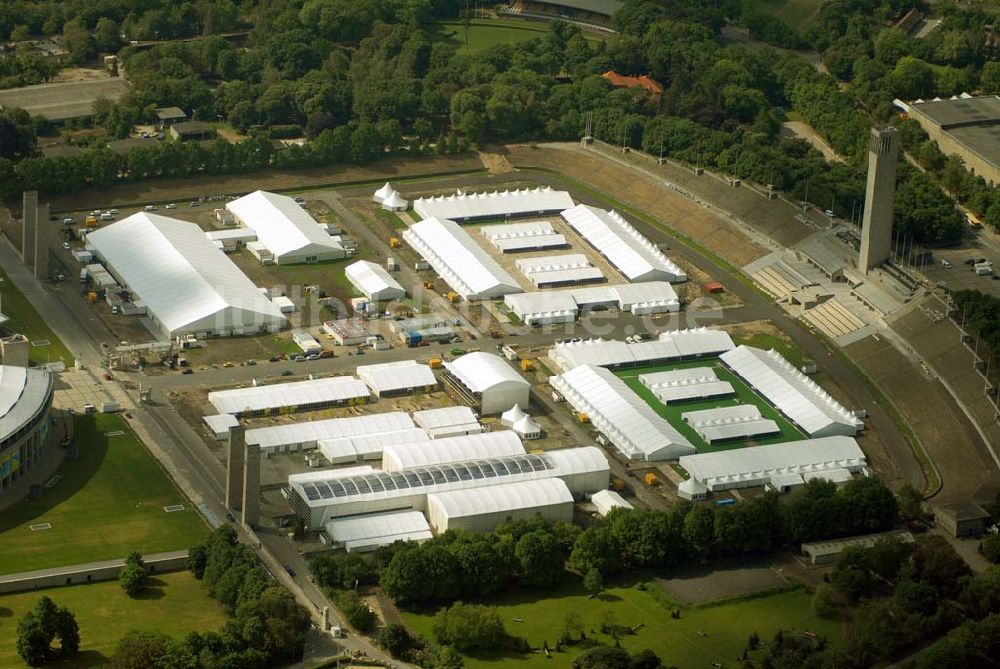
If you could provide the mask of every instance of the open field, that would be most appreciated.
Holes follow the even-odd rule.
[[[614,372],[655,411],[691,441],[699,452],[710,452],[803,439],[804,435],[784,417],[717,360],[709,359],[658,366],[628,369]],[[704,441],[693,428],[682,420],[681,414],[691,411],[740,405],[751,404],[758,406],[763,417],[776,421],[781,431],[780,435],[764,439],[724,442],[711,445]],[[720,379],[731,383],[737,394],[737,398],[725,399],[712,399],[704,401],[670,405],[663,404],[636,378],[641,374],[703,366],[712,367]]]
[[[680,607],[682,617],[672,620],[669,612],[676,605],[652,583],[645,591],[632,587],[610,587],[597,598],[590,600],[576,581],[569,585],[547,591],[545,598],[519,590],[486,603],[497,608],[509,634],[526,637],[532,647],[539,648],[546,641],[553,648],[568,613],[575,612],[580,616],[587,637],[609,645],[615,644],[611,637],[600,632],[601,622],[610,613],[621,626],[644,625],[636,634],[622,637],[621,646],[634,653],[649,648],[661,658],[665,666],[708,667],[715,661],[734,667],[749,635],[755,631],[767,641],[778,629],[808,631],[825,636],[834,644],[841,638],[842,623],[817,618],[810,612],[810,595],[803,590],[794,590],[747,600],[702,607]],[[542,654],[509,655],[495,653],[466,658],[467,669],[484,669],[501,666],[522,669],[545,667],[552,669],[568,667],[584,647],[575,645],[547,658]],[[403,613],[406,624],[425,637],[432,638],[432,613]]]
[[[25,335],[29,340],[38,342],[48,340],[49,346],[31,346],[29,355],[32,363],[43,364],[47,362],[61,360],[69,367],[73,365],[74,359],[65,346],[41,317],[32,305],[16,287],[6,274],[0,268],[0,312],[11,319],[4,325],[8,330]]]
[[[470,22],[467,36],[465,25],[459,21],[444,21],[437,24],[438,28],[434,37],[436,41],[442,41],[452,46],[464,49],[467,43],[470,53],[488,50],[500,45],[513,44],[531,39],[542,38],[549,32],[547,24],[507,19],[475,19]],[[584,38],[591,42],[603,41],[599,35],[589,32],[583,32]]]
[[[798,31],[803,30],[814,19],[823,3],[823,0],[755,0],[751,4],[758,10],[784,20],[789,26]]]
[[[81,638],[80,655],[72,662],[50,664],[49,667],[90,667],[105,666],[119,640],[131,630],[145,630],[162,632],[174,638],[181,638],[191,632],[202,632],[218,629],[227,620],[222,607],[207,595],[199,582],[188,571],[156,575],[150,579],[148,591],[134,599],[128,597],[116,581],[101,582],[0,596],[0,667],[26,667],[16,652],[17,621],[44,595],[48,595],[58,605],[68,607],[76,616]]]
[[[11,573],[123,557],[131,550],[149,553],[187,548],[203,540],[208,530],[192,505],[174,486],[120,416],[101,414],[75,417],[74,439],[79,449],[79,460],[65,463],[59,471],[60,479],[45,491],[41,499],[18,502],[0,514],[0,573]],[[184,503],[185,511],[166,513],[162,507]],[[51,523],[51,529],[32,531],[29,525]],[[121,431],[122,435],[107,437],[105,432]]]

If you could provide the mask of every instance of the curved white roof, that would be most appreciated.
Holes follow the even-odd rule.
[[[30,369],[8,365],[0,365],[0,442],[16,432],[33,419],[49,400],[54,381],[51,372],[39,369]]]
[[[634,509],[633,505],[624,499],[618,492],[611,490],[603,490],[592,494],[591,500],[600,515],[605,515],[614,508]]]
[[[498,297],[510,293],[522,292],[519,285],[469,234],[453,221],[445,219],[428,218],[411,226],[401,234],[403,239],[419,253],[449,285],[456,292],[469,300]]]
[[[423,218],[440,218],[458,220],[512,216],[560,211],[573,206],[573,201],[568,192],[554,190],[550,187],[541,187],[533,189],[514,190],[473,193],[462,193],[432,197],[419,198],[414,201],[414,211]]]
[[[405,429],[333,438],[317,439],[317,446],[320,451],[331,463],[348,462],[363,459],[379,459],[387,446],[402,443],[412,443],[420,441],[426,441],[430,439],[426,431],[418,428],[407,428]]]
[[[508,455],[523,454],[525,451],[520,439],[515,432],[506,430],[497,432],[489,432],[390,445],[383,448],[382,469],[386,471],[395,471],[414,467],[453,462],[457,462]]]
[[[578,412],[586,414],[594,425],[628,458],[651,461],[672,459],[695,452],[694,446],[679,432],[649,406],[620,379],[607,369],[586,365],[581,365],[559,376],[550,377],[550,382]]]
[[[510,365],[499,356],[484,352],[472,352],[459,357],[452,361],[444,363],[445,367],[453,374],[468,388],[474,392],[482,393],[497,388],[507,388],[512,387],[523,388],[530,387],[530,383],[516,372]]]
[[[336,376],[285,383],[280,383],[210,392],[207,398],[220,413],[230,413],[238,415],[244,412],[340,401],[354,398],[369,397],[370,393],[367,387],[362,381],[350,376]],[[411,423],[405,427],[413,427]]]
[[[686,282],[686,274],[651,242],[616,212],[581,204],[561,212],[562,216],[573,228],[614,265],[631,281],[667,280],[673,282]]]
[[[811,436],[854,435],[863,427],[863,423],[815,383],[794,367],[775,350],[766,351],[756,348],[742,345],[719,357],[732,371],[742,378],[779,410]]]
[[[339,252],[341,256],[345,255],[344,248],[321,228],[316,220],[291,197],[259,190],[225,204],[227,210],[235,214],[244,225],[256,232],[258,241],[266,246],[276,257],[293,252],[315,251],[319,253]]]
[[[447,518],[464,517],[563,504],[573,504],[573,496],[565,483],[557,477],[535,481],[501,484],[478,488],[435,493],[428,495],[427,502],[429,515],[432,509]]]
[[[398,541],[425,541],[433,537],[426,520],[420,511],[392,511],[330,520],[325,524],[324,529],[334,544],[342,544],[349,552],[353,550],[369,550],[384,545],[388,545]]]
[[[220,328],[261,325],[284,326],[286,319],[229,258],[208,239],[197,225],[155,214],[140,212],[88,234],[87,241],[106,263],[118,279],[124,282],[171,335]]]
[[[378,203],[382,203],[387,198],[391,195],[397,193],[388,181],[383,186],[374,192],[373,196],[373,200]]]
[[[407,413],[398,411],[378,414],[365,414],[358,416],[282,424],[246,430],[246,442],[250,444],[258,444],[263,448],[272,448],[290,444],[315,442],[326,439],[369,436],[379,433],[406,430],[415,427]]]
[[[392,276],[387,270],[380,265],[366,260],[361,260],[346,266],[344,270],[345,277],[361,292],[370,299],[377,300],[395,299],[405,296],[405,290]]]
[[[682,330],[662,332],[657,340],[645,341],[633,344],[618,340],[589,339],[578,342],[566,341],[555,345],[549,354],[562,370],[568,370],[581,365],[590,365],[613,368],[625,366],[642,366],[657,362],[709,356],[732,350],[736,346],[726,331],[702,327]]]
[[[358,377],[362,380],[376,393],[382,393],[401,390],[421,388],[437,385],[437,379],[429,366],[413,360],[402,360],[391,362],[357,366],[356,371]]]

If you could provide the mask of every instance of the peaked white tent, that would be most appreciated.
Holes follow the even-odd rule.
[[[523,440],[531,440],[541,438],[541,426],[529,416],[525,415],[519,420],[515,422],[512,426],[513,431]]]
[[[519,404],[515,404],[515,405],[501,414],[501,425],[505,427],[510,427],[528,415],[521,408]]]
[[[374,192],[373,197],[373,201],[377,203],[384,203],[385,199],[396,192],[389,182],[386,182],[383,186]]]
[[[270,251],[276,264],[311,263],[346,257],[345,248],[322,229],[318,222],[291,197],[259,190],[225,204],[226,209],[233,213],[239,222],[256,233],[258,239],[255,243]]]
[[[409,205],[408,201],[403,198],[397,192],[393,192],[381,202],[382,208],[388,211],[405,211]]]

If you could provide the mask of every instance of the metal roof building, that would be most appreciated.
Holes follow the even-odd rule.
[[[756,438],[764,438],[780,434],[780,429],[775,421],[763,418],[759,408],[751,404],[708,409],[681,413],[682,420],[691,425],[702,438],[710,444]]]
[[[686,273],[669,259],[651,242],[616,212],[581,204],[561,212],[562,217],[590,244],[603,255],[630,281],[635,282],[659,280],[677,283],[687,281]]]
[[[633,460],[658,461],[675,459],[683,455],[696,452],[694,446],[680,433],[631,390],[625,382],[606,369],[583,364],[559,376],[550,377],[549,382],[578,412],[586,415],[594,426],[626,457]]]
[[[505,456],[457,463],[440,464],[392,472],[374,472],[344,477],[332,469],[327,479],[305,481],[289,480],[287,494],[293,509],[311,528],[320,528],[328,519],[367,513],[412,508],[424,511],[428,494],[504,483],[558,478],[563,480],[572,494],[579,497],[607,488],[610,476],[609,464],[599,449],[593,446],[549,451],[544,453]]]
[[[473,460],[500,456],[524,454],[525,450],[520,439],[513,431],[506,430],[495,432],[488,432],[392,445],[384,448],[382,460],[382,469],[386,471],[397,471],[410,468],[444,463]]]
[[[683,330],[661,332],[657,340],[645,341],[632,344],[618,340],[591,339],[582,341],[557,343],[550,352],[550,357],[564,372],[581,365],[593,365],[612,369],[651,366],[673,362],[717,356],[736,347],[730,336],[724,331],[703,327]]]
[[[541,187],[533,189],[512,190],[476,193],[461,193],[431,197],[417,198],[413,203],[414,212],[423,219],[433,218],[446,219],[454,221],[470,221],[488,219],[552,214],[574,206],[573,201],[568,192],[554,190],[550,187]]]
[[[865,548],[870,548],[880,541],[893,540],[908,544],[914,543],[914,536],[908,531],[896,530],[892,531],[844,538],[837,540],[805,543],[801,545],[802,554],[810,558],[811,564],[816,565],[829,564],[837,561],[846,548],[858,546]]]
[[[87,235],[87,246],[94,251],[117,281],[146,305],[148,318],[156,324],[167,339],[183,334],[228,335],[279,331],[287,325],[286,319],[228,257],[208,240],[198,225],[150,213],[140,212]]]
[[[650,389],[657,398],[665,404],[674,404],[712,399],[733,397],[736,393],[731,383],[719,379],[712,367],[694,367],[644,374],[637,377],[644,386]]]
[[[244,226],[253,230],[257,236],[257,241],[270,251],[276,265],[315,262],[344,258],[346,254],[345,248],[323,230],[315,219],[290,197],[259,190],[227,203],[226,207]]]
[[[336,376],[295,382],[272,384],[210,392],[207,398],[219,413],[228,413],[237,416],[265,415],[293,411],[304,411],[348,404],[366,403],[370,398],[370,392],[363,382],[351,376]]]
[[[438,387],[437,379],[429,366],[413,360],[403,360],[392,362],[357,366],[356,371],[357,375],[372,391],[378,397],[388,397],[419,392],[430,392]]]
[[[216,440],[222,441],[228,438],[230,428],[239,425],[239,419],[231,414],[217,414],[213,415],[204,416],[203,420],[213,435]]]
[[[845,468],[853,473],[863,472],[868,468],[865,456],[854,438],[843,436],[828,437],[684,456],[680,458],[679,465],[689,473],[690,479],[708,491],[715,492],[735,488],[757,487],[771,484],[773,478],[780,478],[783,489],[803,482],[802,475]],[[681,496],[685,496],[685,490],[680,488]]]
[[[472,239],[470,235],[452,220],[433,218],[428,218],[411,226],[401,234],[403,239],[421,255],[453,290],[467,300],[476,300],[497,298],[510,293],[521,292],[521,288],[511,276]]]
[[[414,428],[413,422],[405,412],[393,412],[311,421],[284,424],[246,430],[246,444],[259,444],[262,450],[273,452],[295,451],[316,448],[320,440],[365,436]]]
[[[766,351],[756,348],[742,345],[724,354],[719,357],[731,370],[755,389],[780,411],[811,437],[817,437],[837,435],[853,436],[863,427],[863,423],[815,383],[798,370],[774,350]]]
[[[397,444],[431,440],[426,431],[419,428],[407,428],[399,430],[333,438],[318,439],[316,443],[319,450],[331,464],[339,464],[355,462],[362,460],[382,460],[384,448]]]
[[[551,223],[547,221],[530,222],[484,226],[480,230],[482,235],[488,239],[499,252],[506,253],[512,253],[564,247],[568,246],[566,239],[562,234],[556,233]]]
[[[55,376],[49,371],[10,365],[0,365],[0,491],[6,490],[9,483],[33,467],[49,447],[50,409],[54,393]]]
[[[539,516],[553,522],[572,522],[574,498],[564,482],[556,477],[537,481],[510,483],[477,488],[428,494],[427,500],[427,514],[430,525],[438,534],[451,529],[459,529],[474,532],[487,532],[503,522]]]
[[[361,260],[344,267],[344,275],[354,287],[370,300],[374,302],[388,301],[405,297],[406,293],[404,289],[387,270],[380,265],[366,260]]]
[[[469,434],[476,434],[484,431],[483,427],[479,422],[471,408],[466,406],[450,406],[433,409],[428,409],[411,413],[415,423],[424,430],[432,439]]]
[[[627,501],[617,492],[613,490],[604,490],[594,493],[591,497],[591,501],[596,508],[598,514],[605,517],[613,508],[621,508],[630,510],[634,509],[633,505]]]
[[[473,352],[461,356],[452,361],[443,363],[447,371],[445,380],[462,395],[465,400],[479,408],[482,415],[498,414],[517,404],[527,408],[530,400],[530,383],[498,355],[482,352]]]
[[[395,511],[397,512],[377,513],[345,518],[332,519],[325,524],[324,531],[333,546],[342,547],[348,552],[367,552],[398,541],[409,541],[422,542],[434,537],[423,514],[418,511]]]

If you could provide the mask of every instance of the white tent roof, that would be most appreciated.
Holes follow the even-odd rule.
[[[775,350],[766,351],[742,345],[719,357],[730,369],[752,386],[780,411],[802,428],[809,436],[854,435],[864,424],[815,383],[794,367]]]
[[[417,388],[436,385],[437,381],[433,372],[428,365],[422,364],[414,360],[403,360],[394,362],[357,366],[356,371],[358,376],[376,393],[383,393],[398,390]]]
[[[573,201],[568,192],[553,190],[550,186],[542,188],[461,194],[422,198],[414,200],[414,211],[423,218],[438,218],[458,220],[512,216],[560,211],[573,206]]]
[[[652,461],[673,459],[695,451],[694,446],[664,419],[657,414],[620,379],[607,369],[586,365],[574,368],[560,376],[550,377],[550,382],[578,412],[585,413],[593,424],[628,458]]]
[[[565,342],[556,344],[550,355],[563,371],[581,365],[591,365],[604,367],[641,366],[660,361],[665,362],[718,354],[734,349],[735,345],[727,332],[703,327],[684,330],[662,332],[657,340],[647,341],[631,344],[618,340],[591,339],[578,342]]]
[[[409,415],[404,412],[396,412],[370,414],[341,418],[291,423],[246,430],[246,443],[251,444],[258,444],[263,448],[272,448],[291,444],[315,442],[346,437],[358,437],[408,429],[414,427]]]
[[[335,376],[287,383],[281,383],[210,392],[208,398],[219,413],[239,414],[246,411],[258,411],[277,408],[341,401],[350,399],[370,396],[369,390],[362,381],[350,376]]]
[[[751,404],[740,405],[685,412],[681,414],[682,419],[693,427],[703,439],[711,443],[718,441],[750,438],[760,436],[774,435],[780,431],[775,421],[763,418],[759,408]]]
[[[477,299],[481,297],[493,297],[522,291],[516,281],[472,239],[468,233],[451,220],[428,218],[410,227],[402,233],[403,238],[414,248],[455,291],[467,299]]]
[[[843,436],[834,436],[815,439],[697,454],[681,457],[679,463],[693,478],[707,486],[736,483],[742,480],[756,481],[782,474],[804,474],[835,469],[856,469],[866,466],[865,456],[854,438]]]
[[[477,488],[435,493],[428,495],[427,503],[428,509],[437,507],[445,518],[453,518],[473,516],[562,504],[573,504],[573,496],[565,483],[556,477],[536,481],[509,483]]]
[[[518,259],[515,263],[518,268],[525,274],[530,274],[543,271],[547,271],[563,269],[574,269],[590,267],[592,265],[584,254],[572,253],[567,254],[533,257]]]
[[[595,506],[599,514],[603,516],[607,514],[611,509],[615,508],[634,509],[633,505],[624,499],[618,492],[611,490],[602,490],[591,495],[591,501]]]
[[[507,388],[511,387],[524,388],[529,387],[530,383],[520,375],[500,357],[494,354],[483,352],[473,352],[461,356],[450,362],[444,362],[445,367],[453,374],[468,388],[474,392],[482,393],[495,388]]]
[[[380,265],[369,261],[361,260],[344,267],[345,276],[358,290],[371,299],[377,296],[383,296],[386,292],[397,293],[398,298],[405,295],[405,290],[392,276],[387,270]]]
[[[426,431],[418,428],[409,428],[393,431],[317,440],[317,446],[323,455],[331,462],[351,461],[362,459],[378,459],[387,446],[403,443],[413,443],[430,439]]]
[[[457,462],[508,455],[523,454],[525,451],[520,439],[514,431],[489,432],[443,438],[428,441],[404,443],[386,446],[383,452],[382,468],[387,471],[395,471],[414,467],[453,462]]]
[[[389,182],[386,182],[383,186],[374,192],[373,199],[376,202],[381,203],[391,195],[396,194],[396,192]]]
[[[392,544],[396,541],[422,541],[430,539],[433,535],[423,514],[418,511],[394,511],[328,520],[324,527],[326,533],[334,544],[343,545],[348,551],[375,548],[379,546]]]
[[[393,192],[382,201],[383,208],[388,209],[405,209],[408,205],[408,201],[403,198],[397,192]]]
[[[239,425],[239,419],[231,414],[221,414],[205,416],[202,419],[213,433],[226,433],[231,427],[235,427]]]
[[[665,280],[675,282],[686,281],[686,275],[676,264],[671,261],[648,239],[640,233],[616,212],[581,204],[561,212],[564,219],[596,249],[604,255],[631,281]]]
[[[307,471],[289,475],[288,478],[289,483],[303,483],[324,480],[330,477],[330,470],[324,470],[322,471]],[[372,473],[375,469],[371,465],[357,465],[355,466],[339,468],[335,470],[340,476],[349,476]]]
[[[197,225],[147,212],[140,212],[87,235],[88,243],[113,270],[116,276],[147,305],[148,309],[170,334],[220,327],[264,325],[283,326],[285,318],[224,253],[216,248]]]
[[[478,422],[475,414],[469,406],[449,406],[413,412],[412,417],[416,424],[422,428],[430,430],[469,424]]]
[[[291,197],[259,190],[225,204],[226,208],[238,217],[245,226],[255,231],[259,242],[263,243],[275,256],[279,256],[311,247],[324,252],[338,251],[344,255],[344,248],[321,229],[317,221]]]
[[[520,436],[540,433],[541,428],[539,424],[529,416],[525,415],[520,419],[512,424],[512,430]]]
[[[501,414],[501,419],[502,423],[508,423],[512,424],[515,423],[528,415],[521,408],[519,404],[515,404],[515,405]]]

